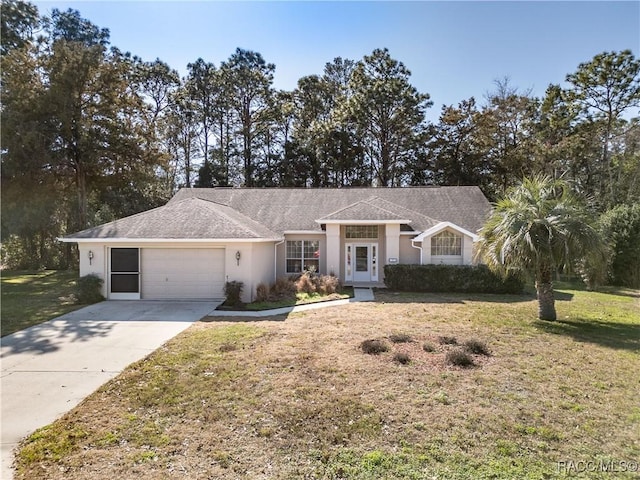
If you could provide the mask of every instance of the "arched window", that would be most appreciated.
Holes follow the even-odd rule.
[[[435,235],[431,239],[431,256],[462,256],[462,236],[447,230]]]

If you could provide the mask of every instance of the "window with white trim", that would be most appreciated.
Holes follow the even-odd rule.
[[[378,239],[378,225],[346,225],[345,228],[345,237],[348,239]]]
[[[286,242],[286,273],[301,273],[308,270],[319,271],[320,249],[320,242],[317,240],[292,240]]]
[[[431,237],[431,256],[462,256],[462,236],[449,231],[444,231]]]

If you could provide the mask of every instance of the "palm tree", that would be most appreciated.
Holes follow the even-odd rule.
[[[493,270],[503,274],[512,271],[534,274],[540,319],[554,321],[556,317],[552,278],[558,268],[568,267],[588,254],[599,254],[604,251],[602,241],[598,233],[590,224],[587,211],[577,200],[565,182],[541,175],[524,180],[521,184],[510,189],[504,198],[496,203],[492,213],[481,230],[477,255]]]

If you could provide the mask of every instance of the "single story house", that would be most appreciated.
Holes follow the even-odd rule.
[[[183,188],[164,206],[65,236],[60,241],[78,243],[80,259],[80,276],[95,274],[104,279],[103,294],[108,299],[222,299],[225,281],[240,281],[244,283],[243,301],[252,301],[258,283],[273,283],[276,278],[309,270],[338,276],[344,284],[377,285],[383,282],[384,266],[388,264],[471,264],[477,234],[490,210],[490,204],[478,187],[466,186],[450,187],[356,188]]]

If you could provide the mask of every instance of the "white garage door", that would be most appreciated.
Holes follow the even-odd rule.
[[[202,299],[223,298],[224,280],[224,249],[178,249],[146,248],[141,251],[141,273],[142,299]]]

